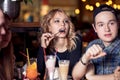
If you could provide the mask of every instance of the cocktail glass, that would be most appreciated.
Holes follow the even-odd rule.
[[[31,80],[35,80],[37,77],[38,76],[37,67],[36,59],[35,58],[31,58],[30,60],[30,64],[27,64],[26,75],[27,78]]]
[[[49,80],[53,80],[54,76],[55,66],[56,56],[52,55],[47,55],[46,58],[45,64],[46,63],[47,74],[49,78]]]

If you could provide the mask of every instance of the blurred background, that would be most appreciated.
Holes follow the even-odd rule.
[[[115,8],[116,9],[120,10],[120,0],[32,0],[33,2],[33,3],[32,5],[29,1],[28,4],[25,4],[23,0],[21,3],[21,8],[20,15],[18,19],[18,21],[27,21],[27,18],[32,16],[33,18],[34,19],[30,21],[36,22],[39,22],[42,17],[50,10],[54,8],[61,8],[65,10],[69,16],[73,17],[80,21],[86,21],[91,23],[92,21],[92,13],[94,9],[102,4],[107,4]]]

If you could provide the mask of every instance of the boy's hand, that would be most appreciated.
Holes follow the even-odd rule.
[[[86,52],[85,55],[90,59],[95,59],[106,55],[105,51],[104,53],[101,47],[97,44],[95,44],[89,48]]]

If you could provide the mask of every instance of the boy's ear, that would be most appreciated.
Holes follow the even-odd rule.
[[[95,32],[96,32],[96,29],[95,24],[92,24],[92,26]]]

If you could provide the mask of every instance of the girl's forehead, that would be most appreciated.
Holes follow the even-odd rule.
[[[67,17],[64,13],[60,12],[56,12],[54,16],[54,19],[56,17],[60,17],[60,18],[64,17],[67,18]]]
[[[0,24],[4,22],[4,16],[2,11],[0,9]]]
[[[0,18],[3,17],[3,13],[0,9]]]

